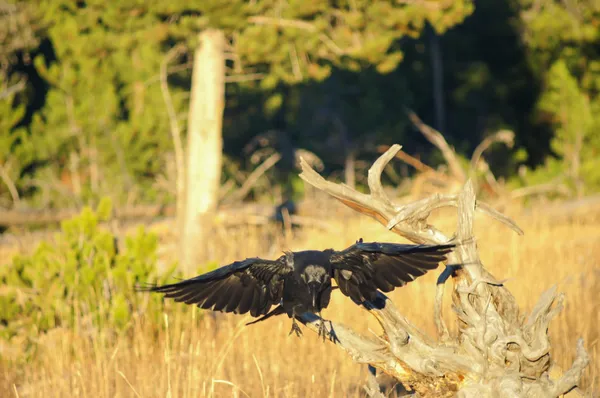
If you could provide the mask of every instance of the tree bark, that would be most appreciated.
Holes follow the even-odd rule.
[[[225,66],[224,53],[225,39],[223,31],[210,29],[200,33],[198,47],[195,52],[188,122],[186,179],[184,213],[180,230],[180,264],[183,270],[191,270],[196,269],[206,235],[211,227],[211,214],[216,210],[222,163],[222,123],[224,107]]]
[[[430,52],[432,69],[433,93],[434,107],[435,113],[436,129],[439,131],[444,132],[446,123],[445,120],[444,94],[443,71],[443,60],[439,37],[433,28],[434,27],[430,27],[428,37],[429,35]]]

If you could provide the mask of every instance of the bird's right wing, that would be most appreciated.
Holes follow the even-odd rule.
[[[258,258],[251,258],[233,263],[202,275],[176,283],[160,286],[150,286],[139,290],[162,293],[168,298],[172,298],[176,301],[188,304],[194,304],[201,308],[225,312],[231,312],[242,314],[249,312],[254,317],[266,314],[274,304],[279,304],[283,293],[283,277],[294,269],[283,256],[278,260],[265,260]]]

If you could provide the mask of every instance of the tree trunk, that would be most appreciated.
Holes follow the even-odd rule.
[[[354,189],[356,185],[355,172],[355,152],[352,150],[347,150],[346,152],[344,169],[345,177],[345,184]]]
[[[225,38],[222,31],[209,29],[200,33],[198,47],[195,52],[188,123],[186,181],[184,212],[180,227],[180,264],[183,270],[196,270],[205,238],[212,225],[210,214],[216,209],[220,182],[222,159],[222,122],[224,107],[225,66],[224,55]]]
[[[439,38],[434,29],[430,26],[429,33],[430,52],[432,69],[433,93],[435,116],[435,126],[437,130],[443,133],[445,132],[445,118],[444,95],[443,70],[442,50],[439,42]]]

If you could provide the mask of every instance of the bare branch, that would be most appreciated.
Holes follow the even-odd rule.
[[[476,207],[477,206],[476,210],[480,211],[495,219],[504,224],[520,235],[524,234],[523,230],[511,219],[508,217],[492,208],[491,206],[486,203],[481,201],[477,201]]]
[[[5,165],[0,165],[0,177],[4,182],[8,189],[11,195],[13,201],[13,205],[17,205],[19,203],[20,199],[18,191],[14,183],[6,170]]]
[[[185,156],[181,136],[181,130],[169,90],[167,78],[167,69],[168,65],[172,60],[180,55],[185,50],[181,44],[172,48],[166,55],[162,61],[160,67],[160,84],[170,123],[170,128],[175,154],[176,194],[176,207],[177,225],[181,227],[184,214],[185,186]]]
[[[18,81],[18,82],[11,86],[0,92],[0,100],[7,98],[12,95],[24,90],[26,86],[26,79],[22,79]]]
[[[313,152],[300,148],[295,150],[295,161],[297,167],[301,167],[302,160],[305,160],[311,167],[321,171],[324,169],[324,164],[322,160]]]
[[[412,111],[408,109],[408,114],[409,118],[418,130],[434,145],[440,150],[450,169],[451,173],[457,180],[462,182],[466,180],[466,174],[462,167],[461,167],[455,152],[449,145],[441,133],[422,122],[420,118]]]
[[[290,46],[289,55],[290,59],[290,63],[291,63],[294,76],[297,82],[304,80],[304,77],[301,70],[299,57],[298,54],[297,49],[295,44],[291,45]]]
[[[399,150],[396,155],[397,158],[408,164],[413,167],[420,172],[437,172],[433,168],[423,163],[418,159],[410,155],[402,150]],[[376,148],[379,153],[383,153],[389,149],[390,147],[386,145],[381,145]]]
[[[167,68],[166,73],[167,76],[183,71],[191,69],[194,66],[192,61],[186,63],[173,66]],[[143,82],[143,86],[148,86],[160,81],[162,76],[162,75],[159,71],[159,74],[148,79]],[[131,89],[127,89],[125,93],[129,93]]]
[[[242,82],[248,81],[261,80],[266,75],[262,73],[250,73],[248,74],[242,74],[226,76],[225,78],[225,82],[227,83]]]
[[[385,398],[385,394],[382,394],[381,389],[376,377],[376,368],[369,366],[369,372],[367,378],[367,384],[363,387],[368,397],[373,398]]]
[[[485,138],[476,148],[473,153],[470,164],[471,171],[476,171],[478,163],[484,151],[486,151],[489,147],[495,143],[500,142],[506,144],[510,149],[514,144],[514,132],[507,130],[501,130],[492,135]]]
[[[248,19],[249,22],[259,25],[271,25],[281,27],[301,29],[312,33],[318,31],[318,28],[313,24],[307,21],[292,19],[287,19],[263,16],[255,16]],[[331,51],[337,55],[342,55],[346,52],[338,46],[331,38],[324,33],[319,33],[319,38]]]
[[[584,346],[583,339],[580,338],[577,343],[576,356],[571,368],[556,382],[550,396],[560,396],[570,391],[573,387],[578,385],[583,373],[583,372],[588,365],[590,361],[589,355],[587,353]]]
[[[263,16],[253,16],[248,19],[249,22],[259,25],[272,25],[282,27],[291,27],[312,32],[318,31],[317,30],[316,26],[309,22],[301,20],[289,19],[278,18]]]
[[[444,7],[444,3],[440,3],[439,1],[431,0],[396,0],[396,3],[401,4],[414,6],[415,5],[425,8],[429,10],[436,10],[436,11],[441,9]]]
[[[230,198],[225,199],[225,202],[233,202],[241,200],[247,195],[254,186],[260,177],[267,171],[272,167],[281,159],[281,155],[278,153],[274,153],[270,156],[252,172],[244,182],[241,188],[228,197]]]
[[[449,239],[435,228],[425,222],[431,211],[444,207],[457,206],[457,194],[436,195],[402,206],[396,206],[391,203],[381,187],[379,179],[384,168],[387,164],[401,148],[397,143],[391,147],[388,151],[379,158],[369,171],[369,187],[371,191],[370,195],[361,193],[346,186],[328,182],[316,172],[301,158],[301,164],[302,172],[299,176],[308,183],[321,190],[333,196],[354,210],[372,217],[388,228],[412,241],[420,243],[446,243]],[[476,209],[494,218],[521,234],[523,233],[513,221],[497,212],[487,205],[478,201]]]
[[[381,183],[381,175],[383,170],[401,147],[396,150],[391,150],[386,152],[378,158],[368,171],[368,185],[373,199],[382,202],[387,207],[393,207],[392,203],[385,192]]]
[[[503,190],[501,185],[499,184],[486,161],[480,157],[479,163],[481,163],[481,166],[477,166],[482,169],[484,173],[484,177],[488,185],[488,188],[491,189],[496,196],[500,196]],[[471,174],[473,175],[474,171],[472,169]]]
[[[436,294],[434,306],[434,320],[436,328],[438,332],[438,337],[443,344],[448,343],[450,339],[450,335],[447,327],[443,319],[443,310],[444,284],[437,284],[436,289]]]

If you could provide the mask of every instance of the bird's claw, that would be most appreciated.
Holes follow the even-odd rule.
[[[288,335],[288,336],[292,334],[293,332],[298,336],[296,337],[301,337],[303,333],[298,325],[295,321],[293,321],[291,330],[290,331]]]
[[[326,329],[325,323],[323,319],[322,318],[319,324],[318,333],[319,338],[320,337],[322,337],[323,341],[324,343],[328,334],[327,327]]]
[[[338,339],[334,329],[331,321],[329,321],[329,338],[330,342],[336,343],[334,344],[340,343],[340,340]]]

